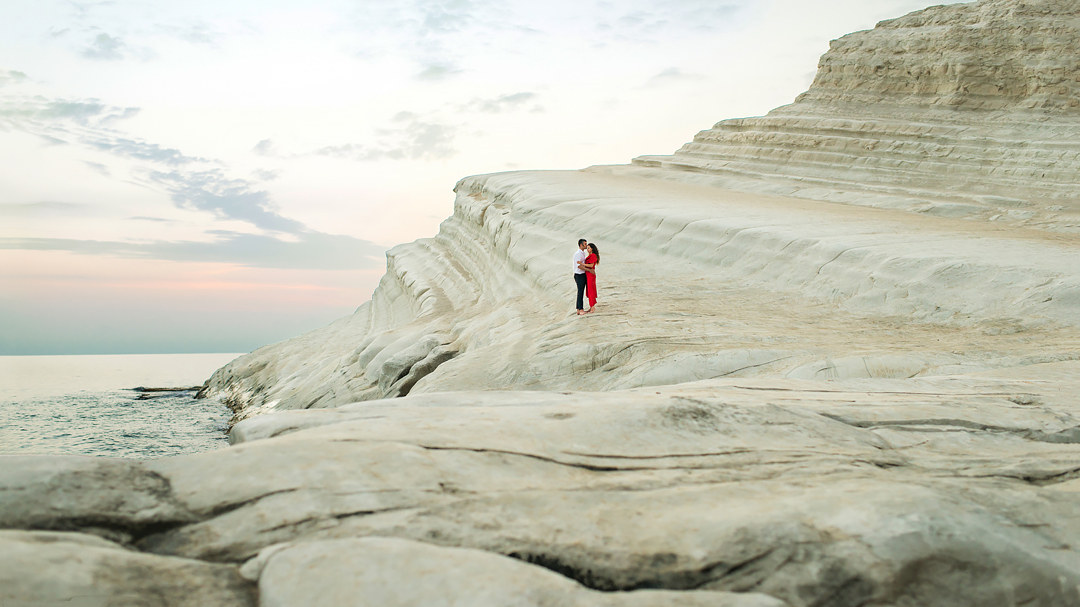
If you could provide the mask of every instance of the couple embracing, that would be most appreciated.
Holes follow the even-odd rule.
[[[597,301],[596,268],[599,262],[599,252],[597,247],[594,243],[590,243],[583,238],[578,240],[578,249],[573,258],[574,276],[577,288],[577,296],[576,303],[578,316],[593,312]],[[583,296],[587,293],[590,304],[589,310],[584,311]]]

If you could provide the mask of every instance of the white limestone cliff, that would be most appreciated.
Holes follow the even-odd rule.
[[[328,406],[422,391],[479,388],[604,390],[746,374],[796,377],[911,376],[1014,364],[990,351],[1023,351],[988,333],[1019,332],[1051,342],[1080,323],[1076,238],[1080,231],[1080,63],[1072,50],[1080,41],[1075,2],[1002,0],[929,8],[834,41],[809,91],[765,117],[721,121],[670,156],[639,157],[632,166],[597,167],[577,172],[523,172],[471,177],[458,182],[455,209],[436,237],[397,247],[388,254],[387,273],[369,304],[333,326],[243,357],[211,377],[209,392],[224,395],[243,418],[254,412]],[[585,324],[567,316],[572,290],[567,261],[581,235],[602,245],[602,313]],[[805,310],[837,328],[863,324],[897,330],[900,342],[832,340],[797,326],[774,309]],[[929,347],[919,333],[940,333],[938,326],[979,352],[960,356],[949,340]],[[1075,357],[1072,341],[1042,356]]]
[[[149,461],[39,457],[0,460],[0,559],[0,603],[89,597],[86,604],[113,604],[140,594],[166,598],[168,604],[582,605],[885,606],[1080,605],[1080,179],[1080,3],[1062,0],[985,0],[920,11],[834,41],[809,92],[764,117],[722,121],[671,155],[640,157],[630,165],[555,172],[526,171],[470,177],[457,183],[455,210],[435,237],[393,248],[373,300],[328,327],[245,355],[215,373],[203,391],[228,401],[238,415],[230,449]],[[574,315],[570,257],[580,236],[600,244],[600,306],[587,316]],[[56,569],[72,574],[54,585]]]
[[[909,210],[922,213],[987,220],[1080,234],[1080,208],[1075,177],[1080,167],[1080,65],[1073,50],[1077,44],[1076,2],[1057,0],[1005,0],[932,7],[835,40],[820,62],[812,87],[794,102],[763,117],[723,120],[669,156],[642,156],[633,161],[639,167],[659,167],[668,171],[654,176],[696,180],[725,187],[813,199]]]

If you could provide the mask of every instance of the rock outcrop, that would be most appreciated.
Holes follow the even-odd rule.
[[[1080,234],[1080,204],[1075,177],[1080,168],[1080,64],[1074,51],[1080,43],[1076,3],[1068,0],[1001,0],[933,7],[879,24],[874,30],[852,34],[835,41],[821,60],[813,86],[793,103],[763,117],[726,120],[701,133],[671,156],[640,156],[633,163],[640,167],[660,167],[672,173],[695,173],[698,180],[728,188],[985,220]]]
[[[243,418],[257,411],[330,406],[421,391],[483,388],[608,390],[740,374],[801,377],[908,376],[1014,364],[1000,353],[1024,351],[986,333],[1025,333],[1055,342],[1058,326],[1080,324],[1080,286],[1075,268],[1080,219],[1080,101],[1080,63],[1072,49],[1080,47],[1080,12],[1074,2],[1001,0],[929,8],[834,41],[809,92],[765,117],[722,121],[671,156],[639,157],[632,166],[600,167],[578,172],[521,172],[466,178],[457,185],[455,210],[436,237],[397,247],[388,254],[387,273],[369,304],[330,327],[242,358],[212,377],[209,391],[225,396]],[[580,235],[602,244],[604,318],[585,326],[564,314],[571,289],[568,259]],[[831,340],[841,328],[864,325],[897,332],[897,339]],[[950,327],[948,332],[980,352],[955,355],[957,344],[926,340],[931,325]],[[791,316],[773,311],[794,309],[812,316],[830,336],[810,335]],[[1076,358],[1073,344],[1039,354]]]
[[[168,604],[592,605],[870,606],[945,605],[1080,605],[1080,211],[1079,4],[1060,0],[986,0],[919,11],[834,42],[809,92],[765,117],[721,122],[670,156],[641,157],[628,166],[476,176],[457,183],[455,209],[436,237],[393,248],[377,293],[353,315],[307,335],[259,349],[216,372],[203,391],[227,400],[237,413],[228,450],[140,462],[81,458],[4,458],[0,475],[0,601],[17,605],[68,600],[107,605],[147,591]],[[573,313],[570,257],[579,236],[600,244],[600,305],[583,318]],[[51,584],[57,571],[70,572],[69,584]]]

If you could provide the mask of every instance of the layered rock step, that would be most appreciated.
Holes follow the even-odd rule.
[[[388,272],[371,302],[336,327],[259,351],[222,369],[209,387],[231,398],[240,411],[270,403],[277,409],[325,406],[410,393],[484,386],[507,389],[614,389],[675,383],[735,374],[836,379],[846,377],[903,377],[1080,357],[1080,280],[1075,271],[1080,242],[1066,235],[880,209],[818,203],[641,177],[600,168],[588,171],[507,173],[469,178],[458,184],[455,211],[436,237],[397,247],[388,254]],[[578,237],[586,236],[601,246],[601,307],[588,320],[574,317],[570,257]],[[305,348],[325,357],[323,373],[300,367],[283,376],[273,361]]]
[[[1075,176],[1080,169],[1080,72],[1073,49],[1080,47],[1080,22],[1075,1],[1045,0],[1021,3],[1000,0],[929,8],[838,39],[822,58],[813,85],[793,103],[761,117],[721,121],[669,156],[642,156],[633,161],[639,167],[663,169],[658,176],[677,179],[675,172],[707,174],[722,187],[1011,223],[1080,234],[1080,200]]]
[[[1080,206],[1075,189],[1075,176],[1080,168],[1080,122],[1046,127],[1044,117],[1033,115],[995,117],[1010,122],[1009,130],[1025,132],[1021,138],[1015,132],[1003,133],[997,124],[922,124],[876,117],[835,118],[797,113],[795,106],[765,117],[727,120],[702,133],[671,156],[644,156],[634,159],[634,166],[706,174],[722,187],[952,216],[998,221],[1080,234]]]

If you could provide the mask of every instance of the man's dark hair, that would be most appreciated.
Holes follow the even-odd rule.
[[[578,240],[578,244],[579,246],[582,244],[587,242],[587,239],[582,238]]]

